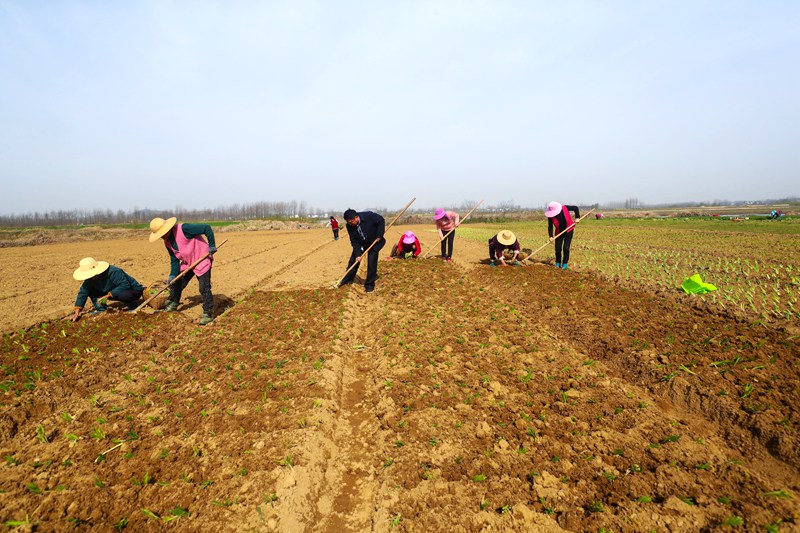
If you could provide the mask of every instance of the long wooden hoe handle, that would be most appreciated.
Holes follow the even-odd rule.
[[[208,257],[211,253],[207,253],[194,262],[186,269],[178,275],[170,282],[164,287],[157,292],[152,296],[145,301],[132,312],[135,313],[144,307],[151,301],[168,288],[187,273],[191,271],[202,261]],[[217,244],[217,249],[221,248],[227,241],[225,238],[218,246]]]
[[[482,204],[484,200],[478,202],[474,208],[463,217],[459,220],[462,221],[466,220],[481,204]],[[455,227],[446,234],[438,241],[437,245],[446,239],[456,228]],[[435,248],[435,244],[434,247],[430,247],[426,253],[422,257],[423,259],[427,257],[428,253]]]
[[[585,218],[592,212],[597,208],[592,208],[591,210],[585,213],[583,217],[581,217],[568,226],[567,228],[557,234],[552,240],[548,239],[548,241],[540,247],[527,256],[523,261],[523,262],[527,263],[530,258],[535,254],[540,251],[547,246],[556,239],[571,229]]]
[[[385,227],[384,236],[391,227],[410,206],[416,199],[416,197],[413,197],[410,202],[406,205],[390,223],[389,225]],[[356,261],[348,268],[343,276],[332,288],[338,288],[341,282],[345,279],[349,273],[356,265],[360,265],[361,261]],[[373,242],[359,257],[359,259],[364,257],[368,252],[381,238],[374,240]]]

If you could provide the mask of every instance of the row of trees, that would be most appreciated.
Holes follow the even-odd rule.
[[[109,224],[147,224],[154,217],[174,216],[183,221],[213,221],[267,219],[274,218],[280,219],[326,217],[331,214],[340,218],[341,213],[339,209],[323,209],[309,206],[305,201],[283,201],[269,202],[258,202],[202,209],[185,209],[179,206],[170,211],[134,208],[130,210],[86,210],[80,209],[5,215],[0,215],[0,227],[71,226]],[[486,212],[504,212],[519,211],[523,208],[507,200],[494,206],[483,205],[479,211]],[[477,201],[465,201],[459,206],[447,206],[461,212],[466,212],[474,207]],[[433,212],[435,207],[415,208],[412,204],[408,214]],[[362,208],[383,213],[392,213],[384,207],[373,206]]]
[[[303,218],[323,215],[329,211],[310,207],[303,201],[278,201],[274,202],[259,202],[203,209],[185,209],[179,206],[170,211],[134,208],[128,211],[122,210],[86,210],[80,209],[5,215],[0,215],[0,226],[11,227],[55,226],[110,224],[145,224],[155,217],[175,216],[182,220],[192,221],[209,220],[241,220],[275,218]]]

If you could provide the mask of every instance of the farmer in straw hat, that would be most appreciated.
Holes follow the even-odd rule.
[[[504,266],[508,266],[505,260],[504,251],[508,250],[514,253],[512,259],[514,265],[520,265],[517,261],[520,253],[520,244],[512,231],[508,230],[503,230],[488,240],[490,260],[490,266],[494,267],[497,259]]]
[[[168,281],[170,281],[196,261],[207,254],[211,254],[195,266],[192,272],[186,274],[170,286],[170,295],[165,306],[164,311],[176,311],[179,304],[182,292],[193,276],[197,277],[202,301],[203,315],[199,322],[200,325],[206,325],[214,320],[213,315],[214,300],[211,288],[212,255],[216,252],[215,238],[211,226],[207,224],[196,224],[188,223],[176,224],[177,219],[173,217],[168,219],[154,218],[150,223],[150,243],[162,239],[170,257],[171,267]]]
[[[74,322],[78,320],[87,300],[91,299],[95,309],[94,313],[106,311],[106,300],[120,301],[127,304],[129,309],[134,309],[141,298],[145,288],[133,278],[121,269],[104,261],[97,261],[89,256],[79,261],[79,266],[73,273],[74,279],[83,282],[78,292],[74,312],[70,319]]]
[[[545,215],[548,219],[548,233],[551,243],[555,235],[559,234],[570,226],[574,224],[573,218],[570,215],[570,211],[574,213],[576,219],[580,218],[579,207],[570,205],[563,205],[557,202],[550,202],[545,211]],[[574,226],[555,240],[555,249],[556,267],[566,269],[570,258],[570,248],[573,236]]]
[[[441,257],[446,261],[451,261],[452,254],[455,235],[455,228],[459,226],[460,220],[458,213],[451,211],[447,211],[442,208],[438,208],[435,212],[434,218],[440,239],[445,239],[441,241]],[[446,239],[443,237],[450,232]]]
[[[401,236],[397,244],[393,246],[391,256],[390,254],[389,260],[395,257],[400,258],[417,258],[421,252],[420,242],[413,231],[408,230],[405,234]]]

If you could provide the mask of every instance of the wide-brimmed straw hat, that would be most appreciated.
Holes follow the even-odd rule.
[[[405,234],[403,238],[403,242],[407,244],[411,244],[415,242],[416,241],[416,237],[413,231],[408,230]]]
[[[546,217],[551,218],[557,215],[561,212],[562,208],[562,204],[555,202],[550,202],[547,207],[544,213]]]
[[[79,261],[79,268],[74,271],[73,276],[75,280],[83,281],[105,272],[109,267],[109,263],[104,261],[97,261],[93,258],[87,257]]]
[[[435,210],[434,220],[438,220],[446,216],[446,212],[443,208],[439,208]]]
[[[497,240],[500,244],[508,246],[513,244],[517,240],[515,235],[512,231],[508,230],[503,230],[497,234]]]
[[[151,233],[149,237],[149,241],[154,242],[168,233],[176,223],[177,219],[175,216],[168,219],[158,218],[151,219],[150,226]]]

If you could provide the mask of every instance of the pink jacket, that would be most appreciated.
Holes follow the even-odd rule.
[[[173,249],[168,239],[164,239],[165,246],[172,251],[175,256],[180,262],[180,271],[183,272],[194,262],[209,252],[209,244],[201,237],[195,237],[188,240],[182,231],[182,224],[178,224],[174,230],[174,235],[178,250]],[[198,264],[194,269],[195,276],[201,276],[210,270],[212,265],[211,260],[211,255]]]
[[[454,229],[459,225],[460,219],[459,215],[455,212],[451,211],[446,211],[446,216],[440,219],[435,221],[439,234],[440,238],[443,238],[445,233],[449,232]]]

